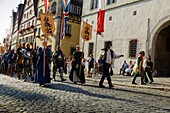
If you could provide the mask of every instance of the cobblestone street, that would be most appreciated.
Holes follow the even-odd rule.
[[[138,112],[142,113],[146,113],[150,112],[155,113],[166,113],[170,112],[170,92],[151,89],[139,88],[114,85],[116,86],[112,89],[104,88],[98,88],[98,83],[92,81],[88,81],[85,86],[72,84],[68,79],[65,83],[59,82],[53,82],[45,87],[41,87],[37,84],[20,81],[14,78],[11,78],[0,74],[0,113],[39,113],[37,112],[46,113],[60,113],[65,112],[63,113],[78,112],[95,112],[99,113],[102,112],[107,113],[111,112],[116,113],[134,113]]]

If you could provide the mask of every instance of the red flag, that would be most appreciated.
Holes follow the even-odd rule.
[[[105,32],[104,31],[104,20],[105,14],[105,10],[99,10],[98,12],[97,25],[97,33]]]
[[[48,10],[48,4],[49,4],[48,0],[44,0],[44,5],[46,10]]]

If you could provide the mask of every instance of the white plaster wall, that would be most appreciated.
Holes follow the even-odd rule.
[[[108,41],[109,40],[113,41],[113,45],[112,49],[118,54],[123,54],[126,56],[115,61],[116,65],[115,70],[117,74],[124,60],[130,61],[131,60],[135,61],[135,59],[131,59],[128,57],[129,45],[129,41],[132,39],[138,39],[138,49],[137,47],[138,52],[137,53],[142,50],[146,50],[146,44],[148,25],[148,18],[150,18],[150,33],[154,29],[157,24],[164,18],[170,15],[170,0],[117,0],[117,2],[109,5],[105,6],[106,10],[105,17],[105,32],[103,33],[104,37],[98,36],[97,53],[97,57],[100,50],[100,49],[104,47],[104,41]],[[94,42],[95,45],[96,33],[94,32],[96,28],[97,13],[97,9],[91,10],[90,11],[90,7],[91,3],[84,0],[83,5],[83,11],[82,20],[86,21],[88,18],[88,23],[92,25],[94,30],[93,33],[93,37],[91,41],[89,42]],[[88,41],[85,45],[85,57],[87,56],[88,52]],[[133,11],[137,11],[137,15],[133,15]],[[110,22],[109,19],[110,16],[112,16],[112,20]],[[92,24],[92,21],[94,21],[94,24]],[[94,49],[94,55],[95,53],[95,47]],[[151,44],[150,47],[152,46]]]

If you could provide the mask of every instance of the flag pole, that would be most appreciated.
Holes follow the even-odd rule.
[[[58,46],[60,46],[62,37],[62,33],[63,25],[62,27],[63,20],[63,18],[64,20],[63,15],[62,2],[61,3],[61,13],[60,17],[61,15],[60,22],[59,35]]]
[[[96,30],[96,34],[95,47],[95,60],[93,61],[97,61],[95,62],[94,63],[94,73],[93,73],[95,77],[95,75],[96,70],[95,63],[98,61],[96,60],[97,58],[97,47],[98,35],[97,31]]]

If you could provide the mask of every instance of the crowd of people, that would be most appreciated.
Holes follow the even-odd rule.
[[[24,79],[22,80],[27,81],[29,80],[40,84],[40,86],[47,84],[45,83],[50,83],[52,79],[56,82],[56,73],[59,72],[61,82],[64,82],[66,80],[63,75],[65,73],[69,75],[69,79],[75,84],[80,83],[83,85],[86,81],[85,80],[85,71],[86,63],[87,61],[88,65],[87,77],[92,77],[92,75],[97,74],[102,77],[99,83],[99,87],[105,87],[103,84],[105,78],[107,78],[108,83],[110,88],[114,87],[111,81],[111,77],[109,77],[113,75],[113,68],[115,67],[114,63],[115,59],[125,56],[123,55],[118,55],[111,49],[112,43],[113,42],[108,41],[105,48],[101,49],[101,53],[97,61],[94,59],[92,54],[91,53],[89,59],[85,59],[84,57],[84,53],[80,50],[82,48],[78,45],[76,46],[76,50],[70,58],[65,58],[64,54],[62,51],[60,46],[56,47],[56,51],[52,52],[51,47],[52,46],[47,46],[44,50],[42,47],[34,48],[32,43],[23,44],[19,44],[18,48],[15,53],[15,49],[8,50],[4,53],[1,59],[0,68],[0,72],[11,77],[15,74],[16,74],[18,79]],[[123,75],[133,75],[134,77],[132,83],[132,84],[136,84],[135,80],[139,76],[141,76],[141,84],[144,84],[150,82],[150,83],[154,82],[152,76],[153,64],[151,60],[151,57],[149,55],[144,61],[145,52],[141,51],[138,56],[137,60],[134,65],[131,60],[129,64],[127,64],[125,60],[120,70],[120,74]],[[52,73],[52,77],[50,76],[51,70],[51,64],[53,63]]]

